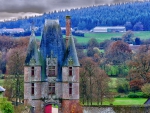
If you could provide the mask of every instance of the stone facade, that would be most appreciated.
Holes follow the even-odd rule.
[[[70,34],[70,16],[67,16],[66,19],[66,43],[62,42],[64,40],[60,31],[61,31],[58,21],[52,20],[47,20],[45,24],[42,38],[40,48],[40,50],[37,49],[36,41],[35,36],[33,30],[32,32],[25,62],[24,71],[24,103],[33,107],[34,109],[34,113],[46,113],[45,110],[45,106],[53,104],[57,104],[59,107],[59,113],[70,113],[71,111],[70,107],[67,107],[73,104],[79,104],[79,68],[80,64],[79,64],[77,55],[74,42],[72,37]]]

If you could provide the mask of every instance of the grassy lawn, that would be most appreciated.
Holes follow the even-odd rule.
[[[147,99],[145,98],[115,98],[115,102],[114,100],[113,105],[143,105]],[[104,105],[109,105],[109,102],[104,102],[103,106]]]
[[[142,105],[146,102],[147,98],[114,98],[113,106],[114,105]],[[102,103],[104,104],[102,105],[110,105],[110,103],[106,101]],[[97,102],[93,102],[95,103],[92,103],[92,105],[97,105]],[[89,104],[90,106],[90,103]],[[86,105],[86,104],[85,103],[85,105]]]
[[[1,79],[0,80],[0,86],[3,86],[3,81],[5,80]]]

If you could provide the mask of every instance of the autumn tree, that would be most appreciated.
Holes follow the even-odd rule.
[[[93,80],[94,82],[93,96],[94,94],[93,98],[94,96],[94,101],[97,101],[97,105],[101,104],[102,105],[105,100],[105,99],[109,98],[110,100],[110,97],[113,98],[110,91],[109,85],[110,79],[107,74],[106,74],[104,70],[101,70],[101,69],[97,67],[95,73],[95,75],[93,79],[95,80]]]
[[[112,43],[108,49],[105,53],[105,58],[106,56],[107,62],[108,62],[114,65],[116,65],[120,64],[125,63],[125,61],[129,60],[131,57],[131,50],[128,44],[121,41],[117,41],[113,43]]]
[[[139,50],[132,58],[132,59],[128,64],[130,70],[128,76],[128,78],[130,81],[135,80],[140,80],[144,82],[142,83],[149,83],[150,81],[150,55],[149,51],[150,49],[149,45],[145,45],[147,46],[142,46]]]
[[[141,89],[143,93],[149,96],[150,96],[150,84],[148,83],[147,83],[143,85]]]
[[[88,104],[90,102],[92,106],[92,95],[93,83],[92,79],[95,75],[96,67],[97,66],[95,62],[90,58],[85,58],[81,60],[82,67],[80,73],[81,83],[80,81],[81,85],[81,91],[80,89],[81,93],[82,97],[83,95],[83,99],[86,98]],[[87,92],[86,93],[86,94],[83,93]],[[83,101],[84,103],[84,100]]]
[[[134,92],[139,91],[140,91],[142,86],[143,86],[144,82],[143,80],[139,79],[133,79],[135,80],[131,80],[129,83],[130,87],[130,90]]]
[[[89,40],[87,46],[88,44],[87,55],[89,57],[93,57],[95,53],[94,49],[92,48],[96,47],[99,47],[99,45],[96,39],[94,38],[92,38]]]
[[[11,95],[16,98],[16,106],[17,104],[18,98],[20,101],[22,97],[23,99],[23,71],[24,67],[25,53],[26,49],[24,46],[23,48],[19,47],[21,48],[10,49],[8,53],[7,54],[7,72],[8,74],[6,78],[8,78],[5,81],[5,85],[4,87],[6,88],[6,92],[8,88],[9,89],[11,89],[12,92],[9,94],[13,94]],[[10,86],[6,84],[7,83],[11,83],[11,85]],[[13,82],[12,80],[13,78]],[[9,90],[8,91],[11,91]]]
[[[82,68],[81,66],[80,75],[80,91],[81,99],[83,100],[81,100],[83,104],[86,103],[89,105],[90,104],[92,105],[93,102],[97,101],[97,104],[99,104],[103,102],[104,100],[104,98],[110,97],[110,93],[108,84],[110,79],[109,78],[104,71],[99,68],[97,63],[94,62],[92,58],[85,58],[81,60]]]

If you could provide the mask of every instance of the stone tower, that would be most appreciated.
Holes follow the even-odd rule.
[[[32,32],[28,48],[27,55],[25,62],[24,73],[24,102],[27,106],[27,104],[32,105],[34,113],[51,113],[51,108],[53,104],[57,104],[59,107],[59,113],[67,113],[71,112],[69,106],[73,103],[79,103],[79,68],[80,64],[79,63],[75,46],[73,38],[71,35],[70,28],[71,24],[70,23],[70,16],[66,16],[66,42],[62,36],[58,20],[46,20],[45,23],[41,41],[40,48],[38,51],[35,37],[34,32],[33,30]]]
[[[31,109],[35,111],[35,113],[38,113],[38,111],[42,111],[41,106],[42,103],[40,97],[41,99],[41,66],[39,57],[39,52],[37,48],[36,40],[33,28],[32,31],[32,33],[30,39],[28,47],[27,54],[25,62],[24,71],[24,104],[27,105],[31,105],[33,109]]]

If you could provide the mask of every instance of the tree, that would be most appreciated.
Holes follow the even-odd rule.
[[[95,47],[99,47],[99,44],[95,38],[91,38],[88,42],[87,46],[88,44],[88,47],[94,48]]]
[[[123,41],[129,44],[132,44],[133,43],[133,39],[132,38],[134,37],[134,33],[133,32],[129,30],[130,31],[127,31],[124,35],[123,33],[122,39]]]
[[[136,37],[138,38],[135,38],[135,45],[140,45],[141,43],[141,42],[140,38]]]
[[[140,91],[142,86],[143,86],[144,82],[144,81],[137,79],[133,80],[132,79],[129,83],[131,91],[137,92],[135,91]]]
[[[120,41],[115,41],[117,42],[112,43],[105,53],[106,61],[114,65],[116,65],[124,63],[131,58],[131,50],[128,44],[124,42]]]
[[[136,31],[143,31],[143,26],[142,22],[138,22],[133,26],[133,30]]]
[[[12,104],[10,104],[12,103],[6,100],[8,99],[4,98],[0,98],[0,112],[5,113],[14,113],[14,109]]]
[[[93,83],[92,79],[95,75],[96,67],[97,66],[95,62],[90,58],[87,57],[87,58],[82,59],[81,61],[82,67],[80,73],[81,80],[80,78],[81,82],[80,81],[81,85],[81,89],[84,91],[79,90],[83,93],[80,94],[84,97],[82,98],[86,98],[87,102],[88,105],[89,102],[89,100],[92,106],[92,95]],[[86,90],[85,92],[84,88],[85,86]],[[86,94],[83,94],[84,93]]]
[[[95,53],[96,53],[94,49],[95,47],[99,47],[99,45],[96,39],[95,38],[91,38],[88,42],[87,46],[88,44],[87,55],[89,57],[93,57]]]
[[[116,81],[117,85],[116,84],[117,88],[118,93],[128,93],[129,91],[129,82],[124,79],[120,79]]]
[[[141,89],[143,93],[149,96],[150,96],[150,84],[148,83],[147,83],[143,85]]]
[[[16,98],[16,105],[18,105],[17,103],[19,99],[20,102],[22,97],[23,99],[23,71],[24,67],[25,55],[26,48],[16,48],[14,49],[10,49],[8,53],[7,54],[7,71],[9,75],[5,81],[7,82],[5,83],[9,82],[12,79],[16,81],[10,82],[11,83],[12,83],[10,87],[8,88],[11,88],[12,93],[10,93],[14,95],[12,96]],[[6,89],[8,87],[6,83]],[[9,79],[10,79],[10,80],[6,80]]]
[[[93,89],[95,96],[94,95],[95,101],[97,101],[98,106],[100,103],[102,105],[105,99],[109,98],[109,99],[113,98],[109,89],[109,85],[110,79],[108,76],[109,75],[106,75],[105,71],[100,69],[101,68],[97,68],[95,72],[95,77],[93,78],[94,80],[94,89]]]
[[[131,30],[132,30],[132,26],[133,27],[131,23],[132,22],[126,22],[124,26],[125,26],[126,30],[126,31]]]
[[[142,83],[149,83],[150,81],[150,55],[149,51],[150,49],[149,45],[145,45],[147,46],[142,46],[136,54],[132,57],[131,62],[130,60],[128,64],[129,68],[129,71],[128,78],[130,81],[135,80],[140,80],[144,82]]]
[[[103,102],[106,98],[110,98],[111,96],[111,94],[109,90],[109,85],[108,85],[110,80],[109,78],[104,71],[105,70],[101,70],[98,66],[93,60],[94,59],[89,58],[85,58],[81,60],[82,67],[80,71],[80,91],[81,99],[83,100],[81,100],[84,105],[85,101],[89,106],[89,102],[92,106],[92,103],[97,101],[97,104],[103,103]]]

